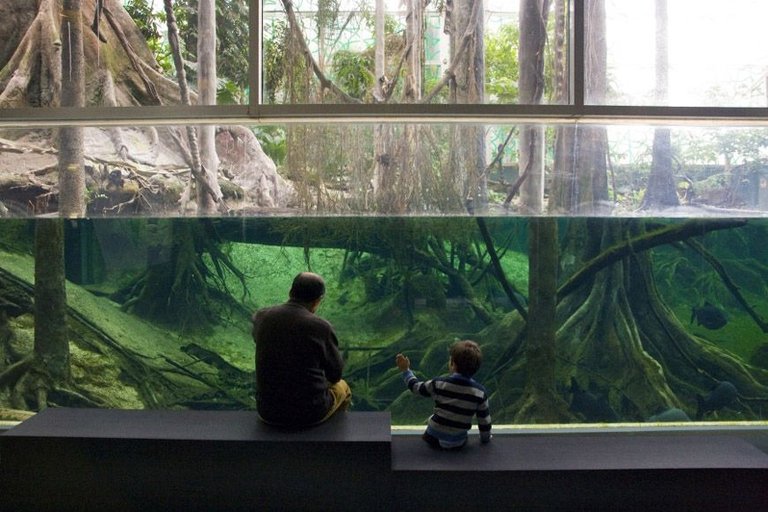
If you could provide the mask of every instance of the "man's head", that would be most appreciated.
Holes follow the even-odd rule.
[[[450,361],[453,366],[453,371],[469,377],[473,376],[479,370],[482,360],[482,354],[478,344],[470,340],[462,340],[452,344],[449,350],[450,357]]]
[[[304,304],[309,305],[319,302],[323,297],[325,292],[325,286],[323,278],[316,274],[309,272],[302,272],[294,278],[289,294],[290,300]]]

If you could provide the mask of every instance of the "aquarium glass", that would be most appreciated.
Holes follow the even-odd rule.
[[[35,338],[35,238],[58,229],[62,236],[69,346],[66,353],[44,344],[71,377],[47,390],[48,405],[69,407],[231,409],[253,409],[254,346],[250,333],[250,314],[257,309],[285,301],[293,276],[309,268],[327,278],[326,296],[317,313],[334,325],[346,363],[344,374],[353,391],[353,410],[388,410],[395,424],[423,424],[433,403],[408,392],[394,363],[396,353],[408,355],[418,378],[447,374],[448,347],[456,340],[471,339],[480,343],[484,358],[476,379],[487,387],[495,424],[551,423],[553,414],[563,423],[643,423],[661,421],[742,421],[765,420],[766,352],[768,221],[761,219],[704,219],[564,217],[267,217],[259,218],[184,218],[0,219],[0,290],[2,318],[2,409],[34,411],[40,406],[30,374],[19,368],[43,343]],[[531,351],[534,317],[543,313],[555,327],[548,342],[537,333],[536,344],[553,343],[553,357],[543,359]],[[530,392],[531,382],[543,378],[558,410],[527,412],[526,401],[543,398]],[[549,312],[536,310],[548,278],[557,288],[557,309]]]
[[[768,134],[764,127],[656,126],[558,124],[554,125],[438,123],[296,123],[276,125],[229,125],[207,128],[214,133],[220,200],[203,216],[323,216],[327,215],[436,216],[577,216],[762,217],[768,212],[768,167],[765,163]],[[197,126],[160,125],[152,126],[79,126],[84,142],[85,214],[100,217],[202,215],[196,204],[197,188],[192,171],[191,137],[202,137]],[[58,180],[59,152],[56,146],[60,129],[0,129],[0,211],[8,218],[51,214],[59,211]],[[530,159],[522,150],[533,140],[543,141],[541,149]]]

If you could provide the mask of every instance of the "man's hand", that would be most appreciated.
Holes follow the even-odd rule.
[[[410,362],[409,358],[400,353],[396,355],[396,364],[399,370],[403,372],[410,369]]]

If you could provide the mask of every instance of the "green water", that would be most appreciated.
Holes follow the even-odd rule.
[[[418,377],[427,378],[447,373],[447,347],[458,338],[480,342],[485,358],[476,379],[489,389],[494,424],[645,422],[666,410],[704,421],[755,421],[768,417],[768,288],[768,220],[720,221],[657,219],[556,219],[549,228],[557,228],[556,244],[533,236],[528,218],[332,218],[194,219],[104,219],[63,221],[68,341],[67,378],[46,380],[48,405],[69,407],[253,409],[254,346],[250,334],[250,314],[257,308],[285,301],[292,278],[308,269],[326,277],[327,293],[318,314],[334,324],[347,363],[343,377],[352,385],[355,410],[390,410],[395,424],[422,424],[433,406],[407,393],[393,361],[397,352],[408,354]],[[36,321],[60,321],[34,311],[35,223],[31,220],[0,220],[0,410],[37,411],[40,406],[36,385],[45,367],[32,364]],[[535,283],[552,276],[559,289],[556,312],[536,308],[545,298]],[[547,262],[556,266],[529,280],[529,269]],[[552,347],[545,358],[531,350],[539,346]],[[733,384],[735,396],[714,391]],[[599,266],[600,258],[614,251],[618,256]],[[480,234],[484,222],[493,244]],[[541,325],[554,327],[554,340]],[[535,322],[537,314],[555,315]]]

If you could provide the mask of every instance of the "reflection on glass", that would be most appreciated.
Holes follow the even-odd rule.
[[[18,6],[0,16],[0,39],[4,42],[0,54],[0,108],[19,107],[59,107],[62,84],[78,72],[74,53],[81,51],[84,60],[85,106],[116,106],[200,104],[246,104],[248,100],[248,0],[174,0],[170,14],[164,8],[164,3],[143,0],[108,1],[82,0],[81,31],[62,15],[62,2],[16,2]],[[71,44],[61,45],[61,37]],[[76,42],[82,40],[82,51]]]
[[[605,0],[605,24],[588,22],[587,43],[599,41],[603,35],[607,43],[607,62],[593,69],[594,73],[607,73],[609,88],[605,97],[592,97],[591,104],[745,107],[766,107],[766,65],[768,54],[763,39],[763,21],[768,14],[768,5],[758,0],[737,0],[728,3],[727,10],[718,1],[668,0],[652,2],[626,2],[619,0]],[[587,98],[596,87],[587,81]],[[602,2],[586,2],[593,6]]]
[[[250,126],[232,125],[215,127],[215,164],[205,168],[219,178],[211,183],[220,197],[210,210],[201,210],[189,136],[197,131],[193,126],[121,127],[84,127],[85,153],[85,211],[87,216],[247,216],[251,215],[502,216],[588,216],[761,217],[768,213],[768,167],[764,161],[768,137],[765,128],[662,127],[566,125],[544,126],[394,123],[390,124],[301,124]],[[59,156],[52,129],[0,130],[0,213],[7,217],[22,217],[59,212]]]
[[[334,324],[346,362],[344,377],[352,385],[354,410],[390,410],[394,424],[422,424],[432,404],[411,398],[394,364],[394,354],[405,353],[418,373],[431,376],[447,372],[447,349],[455,339],[470,338],[480,343],[485,357],[477,377],[489,390],[495,424],[766,420],[768,351],[765,343],[768,223],[764,220],[715,220],[575,218],[372,218],[350,217],[296,218],[265,217],[245,219],[217,218],[49,220],[0,219],[0,377],[0,418],[40,409],[42,397],[52,406],[128,408],[253,409],[254,355],[249,316],[254,309],[285,301],[292,277],[307,268],[326,276],[326,297],[317,314]],[[35,259],[67,285],[66,306],[69,330],[58,344],[35,342],[36,323],[62,322],[51,314],[35,317],[32,293]],[[63,259],[35,250],[34,237],[42,234],[42,223],[62,230]],[[71,378],[41,380],[33,377],[53,366]],[[34,353],[44,358],[38,367],[30,364]],[[556,301],[544,296],[546,289],[557,290]]]
[[[264,70],[264,100],[268,103],[525,103],[567,103],[566,61],[569,28],[564,3],[556,2],[545,12],[531,12],[522,20],[516,2],[457,0],[449,4],[392,0],[377,0],[331,2],[267,0],[264,4]]]

